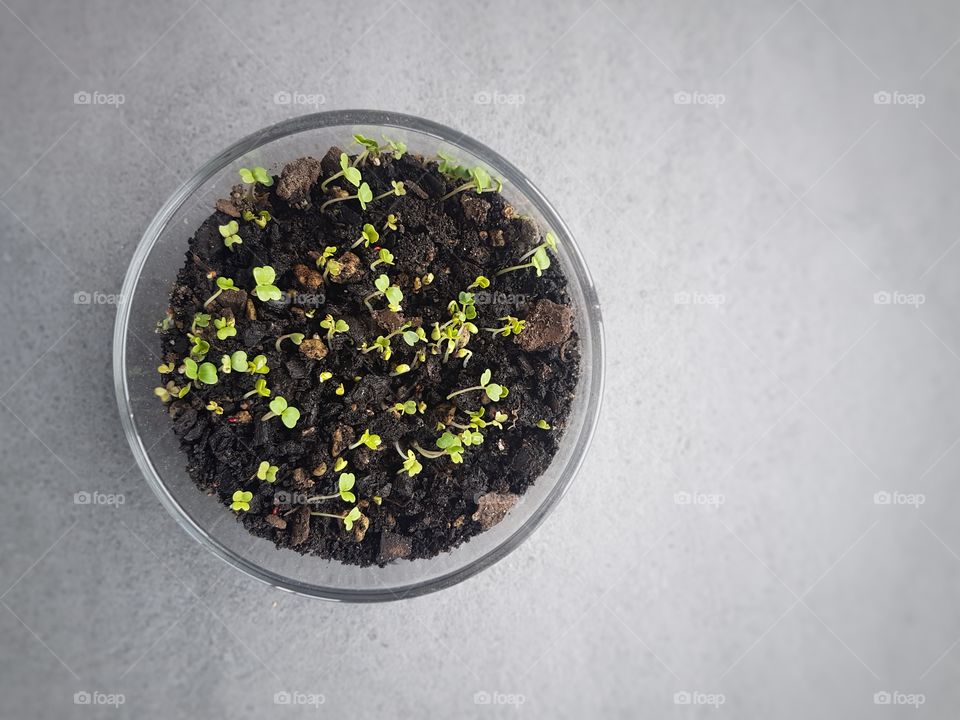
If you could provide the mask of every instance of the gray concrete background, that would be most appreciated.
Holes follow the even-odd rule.
[[[0,444],[4,498],[0,536],[0,715],[13,718],[324,717],[954,717],[958,703],[960,531],[955,515],[960,458],[958,234],[960,9],[954,2],[658,1],[271,3],[175,0],[163,3],[0,0],[0,270],[6,311],[1,316]],[[599,434],[583,472],[558,510],[522,548],[494,568],[451,590],[395,605],[341,606],[284,595],[248,580],[196,546],[163,511],[136,470],[118,424],[110,371],[113,306],[74,304],[75,292],[117,292],[139,234],[174,186],[212,154],[255,128],[315,108],[274,102],[280,92],[322,95],[321,109],[371,107],[416,113],[464,130],[525,168],[569,222],[598,281],[608,335],[608,393]],[[123,494],[120,508],[74,504],[78,490]],[[124,694],[123,707],[76,705],[76,692]],[[276,706],[275,691],[325,697],[323,706]],[[123,105],[73,103],[77,92],[123,93]],[[890,706],[874,704],[881,692],[895,693]]]

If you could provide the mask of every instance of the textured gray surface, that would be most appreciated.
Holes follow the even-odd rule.
[[[365,3],[91,2],[0,1],[0,246],[4,295],[0,435],[4,501],[0,535],[0,693],[5,718],[298,716],[467,717],[950,717],[957,711],[959,530],[955,517],[960,427],[957,213],[960,7],[951,2],[529,2],[451,3],[378,0]],[[555,514],[520,550],[489,571],[451,590],[400,604],[352,608],[292,597],[246,580],[187,539],[146,488],[119,431],[110,372],[113,306],[74,304],[74,292],[116,292],[141,229],[182,177],[241,134],[312,107],[275,104],[277,92],[323,95],[322,108],[375,107],[419,114],[465,130],[526,169],[571,224],[598,282],[608,333],[608,391],[602,424],[585,470]],[[922,693],[921,708],[877,706],[875,692]],[[75,705],[74,692],[123,693],[123,707]],[[74,504],[78,490],[123,494],[120,508]],[[325,696],[321,708],[274,705],[280,690]],[[73,104],[80,91],[124,94],[123,106]],[[923,505],[876,504],[878,490],[923,494]],[[923,106],[874,102],[880,91],[924,94]],[[684,691],[722,694],[723,706],[682,705]],[[875,303],[883,291],[922,294],[923,305]],[[683,91],[724,95],[720,107],[674,100]]]

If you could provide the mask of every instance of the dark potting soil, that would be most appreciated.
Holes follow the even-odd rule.
[[[237,185],[195,233],[170,298],[170,312],[162,333],[163,383],[184,388],[183,364],[193,345],[188,336],[196,313],[210,314],[209,324],[194,331],[211,346],[205,359],[219,368],[216,384],[193,383],[186,396],[166,402],[195,484],[230,507],[236,491],[250,491],[249,510],[233,511],[249,532],[294,550],[357,565],[383,564],[399,558],[426,558],[450,549],[500,521],[550,463],[564,431],[580,371],[579,343],[565,277],[554,262],[539,278],[532,267],[496,276],[544,240],[543,230],[514,210],[499,193],[467,190],[441,202],[441,197],[464,182],[441,173],[436,162],[414,155],[366,157],[358,166],[375,197],[391,189],[391,181],[403,181],[407,194],[374,200],[363,210],[355,198],[319,208],[328,199],[357,192],[341,177],[321,190],[321,181],[340,171],[340,149],[332,148],[322,160],[304,157],[289,164],[270,187]],[[449,305],[480,276],[490,279],[490,287],[472,289],[478,332],[468,337],[469,360],[432,352],[431,329],[451,319]],[[462,463],[415,454],[423,470],[412,477],[400,468],[413,444],[433,452],[444,429],[456,434],[481,407],[486,421],[503,412],[502,428],[484,427],[482,444],[464,447]],[[317,502],[313,496],[336,494],[341,472],[355,475],[356,506],[362,514],[348,531],[340,518],[309,514],[311,510],[342,516],[355,505],[338,497]],[[391,339],[392,358],[360,349],[405,323],[424,328],[427,340],[408,346],[399,335]],[[221,357],[237,351],[266,356],[269,373],[222,372]],[[254,296],[253,267],[270,265],[284,298],[266,302]],[[477,389],[448,399],[449,393],[476,385],[485,369],[510,392],[495,403]],[[403,291],[400,313],[390,312],[384,297],[369,298],[382,272]],[[263,419],[277,395],[302,412],[293,429],[277,417]],[[341,274],[324,276],[316,261],[327,246],[336,246]],[[522,333],[505,337],[484,330],[503,326],[508,314],[527,321]],[[367,222],[381,233],[375,245],[351,249]],[[236,220],[242,243],[226,248],[219,227]],[[237,334],[219,341],[213,319],[233,318]],[[231,278],[239,289],[225,291],[204,308],[218,277]],[[366,430],[381,437],[380,448],[349,448]],[[320,322],[330,314],[350,327],[330,338]],[[279,468],[274,483],[257,479],[255,473],[264,459]],[[391,250],[395,263],[370,269],[382,247]],[[242,215],[262,210],[273,216],[262,228]],[[272,395],[244,397],[262,377]],[[392,409],[410,399],[425,410],[410,414]],[[299,346],[287,338],[276,350],[277,337],[298,332],[306,337]],[[398,362],[413,366],[408,373],[391,375]],[[395,216],[396,231],[385,227],[389,213]],[[222,415],[207,407],[212,401],[222,408]],[[337,472],[337,457],[348,463]]]

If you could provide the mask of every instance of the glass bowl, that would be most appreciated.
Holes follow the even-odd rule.
[[[597,423],[603,387],[603,343],[600,307],[591,277],[570,232],[550,204],[519,170],[487,147],[457,131],[420,118],[390,112],[355,110],[311,114],[287,120],[245,137],[210,160],[175,192],[149,224],[134,254],[125,278],[114,333],[114,378],[122,424],[137,463],[163,505],[192,537],[232,566],[272,586],[303,595],[341,601],[373,602],[409,597],[449,587],[491,566],[517,547],[540,524],[564,494],[582,462]],[[322,156],[331,145],[345,146],[355,131],[378,139],[384,134],[406,143],[411,152],[431,156],[446,151],[468,165],[480,164],[505,180],[503,192],[519,211],[555,233],[559,243],[558,262],[568,278],[582,350],[581,376],[562,444],[550,466],[500,523],[447,553],[431,559],[401,560],[382,568],[351,566],[275,547],[271,541],[251,536],[216,499],[201,492],[185,470],[186,456],[181,453],[168,414],[152,392],[158,381],[156,367],[160,362],[156,323],[165,316],[169,293],[183,260],[189,238],[213,209],[216,199],[227,196],[241,166],[262,166],[276,173],[289,161],[305,155]]]

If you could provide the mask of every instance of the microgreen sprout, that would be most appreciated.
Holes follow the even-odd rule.
[[[391,213],[387,216],[384,227],[384,230],[389,229],[393,231],[397,231],[397,216]]]
[[[327,330],[327,337],[328,341],[332,340],[335,334],[348,332],[350,326],[342,319],[335,320],[333,316],[329,314],[327,314],[324,319],[320,321],[319,325]]]
[[[239,289],[234,284],[232,279],[225,277],[218,277],[216,280],[217,290],[213,295],[204,302],[204,307],[209,306],[223,291],[238,291]]]
[[[508,315],[497,319],[505,323],[501,328],[485,328],[485,330],[495,335],[499,335],[505,337],[512,335],[519,335],[524,329],[526,324],[526,320],[521,320],[513,316]]]
[[[269,412],[262,417],[263,422],[279,415],[282,423],[291,430],[296,424],[300,417],[300,410],[293,406],[289,405],[287,400],[281,396],[276,396],[269,404]]]
[[[373,225],[367,223],[362,227],[361,236],[352,244],[351,249],[358,247],[362,243],[366,247],[376,243],[379,239],[379,234]]]
[[[278,287],[273,284],[276,278],[276,272],[271,266],[253,267],[253,275],[256,284],[252,294],[262,301],[277,300],[281,299],[282,294]]]
[[[190,391],[191,383],[187,383],[182,389],[172,381],[168,381],[165,386],[154,388],[154,394],[164,403],[169,403],[172,399],[183,397]]]
[[[228,374],[235,370],[242,373],[247,372],[248,368],[247,352],[240,350],[229,355],[225,354],[221,356],[221,371]]]
[[[469,190],[475,190],[477,194],[488,192],[499,192],[502,188],[502,181],[495,178],[491,178],[490,174],[484,169],[478,166],[467,170],[469,180],[440,198],[440,203],[461,192]]]
[[[415,278],[413,282],[413,287],[414,291],[419,291],[423,287],[429,286],[434,280],[434,273],[428,273],[426,274]]]
[[[449,456],[452,462],[456,464],[462,463],[463,459],[463,446],[459,437],[448,431],[446,431],[435,441],[439,451],[431,451],[425,450],[417,443],[413,443],[413,448],[424,457],[433,459],[445,456]]]
[[[333,377],[332,373],[328,371],[322,371],[318,377],[321,383],[325,382]]]
[[[438,171],[442,174],[446,175],[451,178],[465,180],[470,178],[470,170],[460,164],[457,160],[450,156],[438,152],[437,155],[439,159],[438,166]]]
[[[329,199],[320,206],[319,210],[321,212],[330,205],[335,203],[353,199],[357,199],[362,209],[366,211],[367,204],[373,200],[373,195],[368,183],[362,182],[359,186],[356,194]]]
[[[172,373],[175,369],[175,363],[161,363],[157,368],[157,372],[161,374],[167,374]]]
[[[232,317],[222,317],[213,320],[213,322],[216,329],[216,335],[219,340],[224,340],[237,334],[237,331],[235,325],[235,319]]]
[[[421,327],[410,331],[411,323],[407,322],[395,331],[385,336],[378,336],[372,345],[363,344],[360,349],[363,354],[367,354],[372,351],[376,351],[380,353],[384,360],[389,360],[392,355],[391,343],[390,342],[392,338],[398,335],[402,335],[404,340],[408,345],[412,346],[419,340],[425,340],[425,334]]]
[[[245,168],[240,168],[238,172],[242,182],[246,184],[251,184],[258,183],[266,187],[272,186],[274,182],[273,178],[265,168],[257,166],[251,169]]]
[[[467,289],[469,290],[477,288],[484,289],[490,287],[490,280],[486,277],[482,275],[476,277],[475,281],[469,285]]]
[[[304,333],[291,333],[279,336],[275,342],[275,348],[279,353],[282,340],[289,339],[296,347],[301,344],[305,337]]]
[[[398,415],[406,414],[413,415],[417,413],[418,405],[415,400],[410,399],[402,403],[399,402],[395,403],[391,409]]]
[[[404,183],[401,181],[391,181],[391,189],[373,198],[374,201],[379,200],[388,196],[393,195],[400,197],[406,194]]]
[[[185,358],[183,364],[180,368],[180,372],[188,378],[208,385],[212,385],[218,382],[217,368],[213,363],[207,362],[199,364],[191,358]]]
[[[234,245],[242,244],[242,240],[238,234],[239,224],[234,220],[232,220],[225,225],[219,225],[218,228],[219,232],[223,239],[224,245],[228,248],[232,250]]]
[[[478,431],[469,429],[464,429],[459,435],[462,445],[466,447],[482,444],[484,439],[482,434]]]
[[[255,476],[258,479],[270,483],[274,483],[276,480],[279,467],[271,464],[269,461],[264,460],[259,463]]]
[[[187,336],[191,343],[190,357],[198,361],[203,360],[210,349],[209,343],[203,338],[188,332]]]
[[[394,159],[398,160],[407,152],[407,147],[405,143],[393,140],[384,135],[384,139],[386,142],[386,147],[390,149]]]
[[[338,248],[335,246],[327,246],[321,255],[317,258],[316,263],[317,267],[324,269],[323,277],[326,279],[328,275],[335,277],[339,276],[341,271],[341,263],[333,259],[333,255],[336,253]]]
[[[259,227],[263,229],[272,218],[271,214],[265,210],[261,210],[255,215],[249,210],[244,211],[242,216],[245,221],[252,221]]]
[[[342,473],[338,480],[338,493],[340,498],[346,502],[356,502],[356,495],[351,491],[355,484],[355,476],[351,473]]]
[[[204,328],[208,326],[211,318],[209,314],[204,313],[196,313],[191,324],[191,333],[195,333],[197,328]]]
[[[265,355],[256,355],[249,363],[247,371],[252,374],[265,374],[269,373],[270,369],[267,364],[267,360]]]
[[[335,472],[339,472],[346,468],[348,464],[347,460],[341,456],[335,460],[333,468]]]
[[[354,449],[362,445],[364,445],[370,449],[374,450],[378,449],[381,443],[381,437],[378,435],[370,433],[369,429],[365,429],[358,441],[348,447],[348,449]]]
[[[536,424],[536,427],[543,430],[550,430],[552,426],[544,419],[539,419]]]
[[[478,332],[476,325],[470,321],[476,318],[477,314],[474,294],[469,292],[460,292],[457,300],[449,302],[448,309],[451,319],[442,324],[434,322],[431,338],[435,343],[431,347],[432,354],[437,354],[444,349],[443,363],[447,361],[455,351],[458,357],[466,358],[465,365],[473,353],[470,351],[462,352],[469,341],[471,335]]]
[[[266,378],[258,378],[255,382],[254,389],[243,395],[243,399],[256,395],[264,397],[269,397],[272,391],[267,386]]]
[[[412,450],[407,450],[405,454],[400,450],[399,446],[395,444],[395,448],[400,456],[404,461],[401,469],[397,471],[397,475],[406,472],[409,477],[412,477],[420,473],[423,469],[421,464]]]
[[[380,248],[378,255],[378,259],[376,260],[370,265],[370,269],[373,270],[380,264],[390,265],[394,265],[394,256],[390,251],[384,248]]]
[[[217,402],[211,400],[211,401],[206,404],[205,409],[209,411],[218,416],[223,414],[224,410]]]
[[[343,396],[345,393],[345,388],[343,383],[340,383],[336,389],[335,390],[335,394],[339,396]]]
[[[400,304],[403,298],[403,294],[398,285],[392,285],[389,278],[386,274],[382,274],[375,280],[374,284],[377,290],[364,298],[364,302],[372,314],[373,308],[370,302],[373,299],[379,297],[385,297],[388,303],[388,309],[393,312],[400,312],[402,308]]]
[[[458,395],[477,390],[483,390],[490,400],[496,402],[508,395],[509,392],[507,387],[494,383],[490,382],[492,373],[490,369],[486,369],[481,375],[479,385],[456,391],[448,395],[446,399],[451,399]]]
[[[325,190],[329,183],[338,178],[343,177],[355,187],[359,186],[361,182],[361,171],[351,165],[349,157],[346,153],[341,153],[339,161],[341,170],[328,178],[321,183],[321,190]]]
[[[519,258],[520,264],[503,269],[497,272],[498,276],[509,272],[531,267],[535,269],[538,277],[542,275],[544,271],[550,267],[551,263],[547,250],[556,251],[557,245],[555,236],[551,232],[547,232],[544,242],[540,244]],[[524,261],[530,258],[529,262],[524,263]]]
[[[253,492],[238,490],[233,493],[230,509],[234,511],[243,511],[245,512],[250,510],[250,502],[253,497]]]
[[[390,371],[389,375],[393,377],[408,373],[411,369],[410,364],[402,363],[397,365]]]
[[[358,506],[354,506],[348,513],[341,515],[334,514],[317,511],[311,511],[311,516],[320,516],[334,518],[342,521],[346,530],[349,531],[353,529],[353,524],[361,518],[362,514]]]

